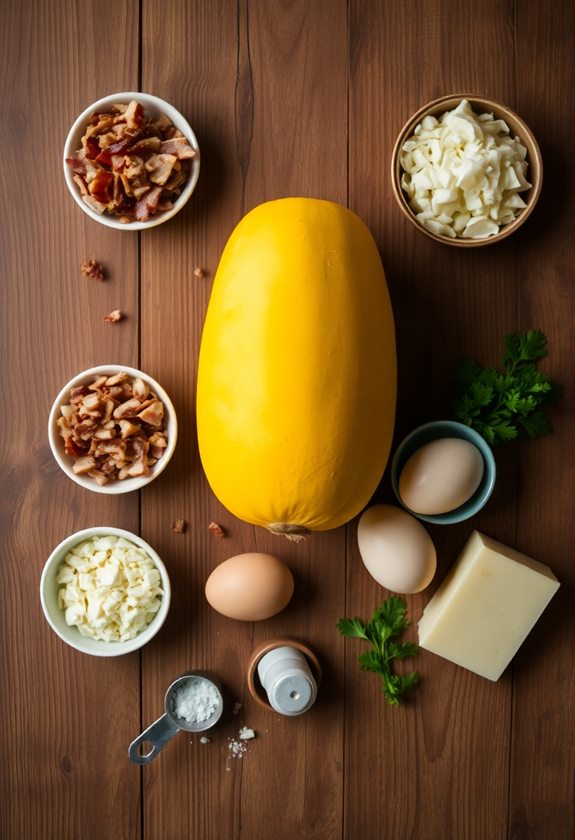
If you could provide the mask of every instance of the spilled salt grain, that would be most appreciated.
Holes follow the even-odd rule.
[[[228,738],[228,747],[229,753],[232,758],[237,758],[241,759],[246,754],[247,750],[246,740],[250,740],[256,737],[256,733],[253,729],[244,726],[239,730],[238,739]]]
[[[200,739],[200,743],[202,744],[206,744],[211,743],[211,738],[210,738],[206,736],[202,736]]]
[[[228,748],[231,757],[241,759],[247,751],[246,745],[240,741],[229,739]]]

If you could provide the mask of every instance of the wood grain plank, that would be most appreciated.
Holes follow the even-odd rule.
[[[238,718],[231,715],[212,733],[209,746],[182,737],[146,772],[145,837],[259,838],[334,837],[341,832],[342,706],[338,676],[343,648],[333,629],[344,602],[345,532],[315,537],[297,547],[237,521],[221,508],[205,485],[196,451],[194,412],[196,359],[210,283],[225,241],[245,211],[263,200],[287,194],[318,195],[346,201],[346,3],[291,4],[239,3],[236,11],[229,3],[168,3],[168,17],[180,20],[180,27],[169,36],[157,38],[159,10],[151,4],[144,6],[143,82],[184,109],[197,131],[202,152],[202,175],[190,208],[168,227],[142,239],[143,314],[142,359],[174,393],[183,429],[176,459],[163,481],[143,498],[143,529],[164,551],[176,583],[176,595],[166,634],[144,657],[144,710],[152,716],[158,712],[159,688],[186,667],[204,667],[216,672],[229,690],[229,700],[245,704]],[[260,640],[287,632],[306,639],[320,654],[327,670],[320,703],[301,721],[284,720],[259,708],[246,696],[245,675],[249,654]],[[227,556],[251,550],[272,551],[287,562],[296,576],[297,595],[283,615],[255,627],[218,616],[204,601],[203,587],[210,570]],[[243,760],[229,759],[227,744],[244,723],[259,733]],[[177,511],[190,520],[189,533],[174,539],[168,525]],[[211,519],[221,523],[229,536],[215,541],[206,530]],[[166,325],[169,341],[153,344],[157,322]],[[208,278],[200,283],[192,277],[195,264],[208,268]],[[325,144],[311,144],[311,135],[329,128]],[[170,54],[172,62],[158,75],[158,56]],[[186,33],[194,32],[195,51],[189,50]],[[193,798],[186,793],[192,783],[196,789]]]
[[[510,796],[510,835],[514,840],[574,837],[575,831],[575,734],[573,723],[575,712],[575,676],[572,668],[565,666],[572,655],[575,626],[572,595],[575,584],[572,555],[575,542],[575,480],[574,459],[575,371],[573,363],[575,347],[572,239],[575,202],[572,188],[574,171],[570,151],[575,112],[572,90],[575,79],[575,10],[570,3],[557,3],[543,15],[535,2],[517,2],[516,59],[518,69],[518,110],[532,128],[541,145],[545,169],[543,192],[532,225],[532,235],[518,252],[518,271],[521,282],[520,315],[522,328],[542,327],[549,340],[549,356],[543,366],[550,377],[565,385],[565,396],[552,414],[553,434],[543,440],[521,444],[519,467],[520,506],[518,520],[518,541],[520,549],[550,566],[563,585],[515,660],[511,789]]]
[[[210,735],[212,742],[203,746],[198,739],[180,735],[151,766],[144,769],[144,838],[233,838],[239,835],[242,789],[240,768],[227,769],[227,738],[237,733],[237,721],[228,710],[242,695],[243,664],[250,652],[250,627],[220,620],[206,603],[202,589],[213,564],[243,550],[242,530],[215,502],[207,492],[198,457],[195,430],[195,378],[201,331],[213,276],[224,243],[241,213],[242,179],[235,155],[237,141],[235,97],[238,45],[238,19],[235,5],[225,2],[193,4],[172,0],[161,5],[145,1],[143,8],[142,88],[168,99],[186,115],[197,136],[201,151],[201,171],[197,188],[186,208],[172,222],[142,235],[142,367],[157,376],[173,397],[179,421],[179,442],[174,458],[160,481],[150,487],[142,501],[142,533],[156,544],[168,567],[173,587],[172,607],[164,631],[143,655],[143,717],[149,723],[161,713],[164,690],[180,672],[197,669],[212,671],[225,685],[228,711],[225,721]],[[214,540],[207,531],[210,520],[220,521],[229,535],[225,540]],[[186,534],[174,536],[170,523],[181,516],[189,523]],[[207,271],[204,280],[193,276],[196,265]],[[163,20],[178,21],[178,26],[162,26]]]
[[[21,838],[136,837],[139,832],[139,777],[126,773],[128,735],[139,727],[139,668],[137,655],[120,660],[97,660],[70,650],[51,632],[42,615],[37,591],[43,563],[54,546],[66,535],[88,525],[107,523],[137,529],[138,497],[110,499],[83,491],[64,476],[51,456],[46,432],[48,413],[56,393],[72,375],[94,364],[109,362],[137,363],[138,331],[137,238],[108,231],[82,214],[67,192],[60,167],[65,136],[77,113],[106,92],[137,86],[137,3],[103,1],[97,7],[63,1],[44,6],[24,0],[3,16],[0,56],[2,98],[5,115],[1,130],[1,189],[10,206],[0,227],[0,272],[2,276],[1,334],[3,414],[2,455],[4,490],[0,504],[0,519],[5,540],[4,588],[11,595],[3,600],[0,660],[3,761],[1,775],[0,836],[16,840]],[[102,260],[109,268],[110,280],[100,285],[81,277],[79,266],[89,255]],[[108,329],[101,317],[118,304],[131,315],[121,329]],[[101,17],[117,21],[106,37],[106,62],[102,62]],[[98,824],[86,817],[97,812]]]
[[[351,2],[350,9],[350,206],[367,221],[380,247],[389,282],[397,329],[399,388],[395,443],[414,427],[426,421],[449,416],[449,388],[456,359],[472,354],[488,364],[497,361],[500,338],[517,324],[517,282],[514,270],[514,246],[501,245],[465,254],[429,241],[401,219],[391,191],[389,165],[393,143],[403,124],[418,107],[441,94],[474,91],[513,104],[515,87],[513,56],[513,10],[511,4],[470,2],[460,6],[440,0],[408,4]],[[416,664],[423,680],[406,709],[386,707],[375,677],[359,673],[355,657],[359,651],[350,645],[347,652],[346,709],[345,836],[367,838],[501,838],[506,835],[511,698],[511,679],[507,674],[496,686],[423,651]],[[429,591],[407,599],[414,624],[474,526],[508,543],[515,538],[515,460],[512,452],[498,457],[498,488],[489,506],[471,524],[429,529],[438,551],[438,573]],[[351,527],[348,548],[348,614],[367,616],[386,593],[364,572]],[[386,476],[376,499],[394,501]],[[370,787],[356,784],[362,770],[370,775]],[[373,801],[394,803],[378,815]]]

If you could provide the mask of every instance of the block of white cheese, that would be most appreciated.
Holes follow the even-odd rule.
[[[548,567],[479,533],[474,531],[453,567],[425,608],[418,625],[419,643],[421,647],[493,681],[497,681],[537,621],[559,586],[559,582]]]

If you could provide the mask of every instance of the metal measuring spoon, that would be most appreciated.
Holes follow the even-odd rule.
[[[128,753],[132,761],[138,764],[149,764],[179,730],[190,732],[201,732],[213,727],[221,717],[223,710],[223,698],[219,683],[201,672],[183,674],[171,683],[166,692],[164,701],[165,713],[137,737],[130,745]],[[188,683],[192,684],[194,681],[206,683],[216,689],[218,696],[218,705],[212,715],[204,721],[191,722],[177,716],[175,710],[175,698],[177,691]],[[151,750],[143,754],[139,752],[139,747],[145,743],[149,743],[153,746]]]

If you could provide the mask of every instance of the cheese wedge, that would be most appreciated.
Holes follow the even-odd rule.
[[[421,647],[493,681],[497,681],[537,621],[559,586],[559,582],[548,567],[474,530],[453,567],[425,608],[418,625],[419,643]]]

